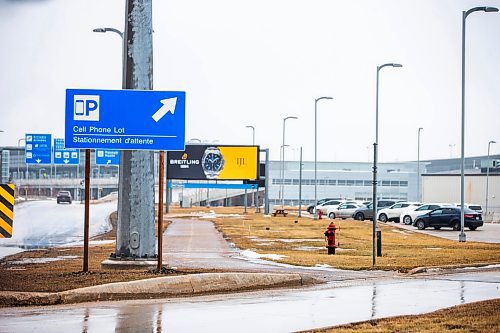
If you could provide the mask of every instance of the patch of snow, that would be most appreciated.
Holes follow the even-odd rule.
[[[319,239],[277,239],[275,240],[281,242],[286,243],[303,242],[319,242],[323,240]]]
[[[89,246],[96,246],[109,244],[113,244],[116,242],[113,240],[96,240],[92,241],[89,241]],[[58,245],[58,247],[81,247],[85,244],[84,243],[83,241],[77,241],[75,242],[68,243],[66,244]]]
[[[19,253],[24,251],[26,250],[18,247],[0,247],[0,259],[4,257]]]
[[[293,248],[294,250],[307,251],[317,251],[326,249],[323,247],[321,247],[305,246],[301,246],[303,247],[297,247]]]
[[[20,265],[29,264],[34,264],[47,263],[61,260],[74,259],[80,258],[80,256],[57,256],[59,257],[51,258],[25,258],[21,260],[11,261],[10,264]]]
[[[334,268],[330,265],[326,264],[317,264],[313,267],[326,268]]]
[[[284,258],[287,257],[287,256],[275,254],[259,254],[253,251],[249,250],[245,250],[240,253],[243,257],[251,259],[259,259],[261,258],[275,260],[279,260]]]
[[[424,249],[433,250],[442,250],[442,248],[436,247],[429,247]]]

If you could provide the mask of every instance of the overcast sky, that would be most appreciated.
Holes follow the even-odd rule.
[[[392,1],[280,0],[235,1],[231,0],[155,0],[153,4],[154,90],[186,91],[186,137],[221,144],[252,144],[252,131],[246,125],[255,126],[256,144],[271,150],[271,158],[277,161],[282,140],[283,117],[298,116],[298,120],[286,120],[286,159],[298,159],[298,147],[302,146],[304,160],[314,160],[314,99],[321,96],[332,96],[334,100],[318,102],[318,161],[367,161],[373,159],[370,150],[375,138],[375,108],[376,66],[389,62],[402,63],[404,68],[383,68],[380,77],[379,119],[379,159],[383,162],[417,160],[417,128],[423,127],[421,139],[421,159],[460,157],[461,95],[461,29],[462,11],[477,6],[500,6],[500,0],[396,0]],[[93,33],[92,29],[98,27],[124,28],[124,0],[0,0],[0,131],[0,145],[16,145],[25,133],[49,133],[62,138],[64,133],[64,101],[66,88],[121,89],[121,41],[118,35]],[[477,12],[467,18],[466,105],[466,156],[486,155],[489,140],[499,140],[491,149],[492,155],[500,152],[500,13]]]

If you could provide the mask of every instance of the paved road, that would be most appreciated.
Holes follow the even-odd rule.
[[[466,238],[467,241],[471,241],[493,243],[500,243],[500,224],[488,223],[474,231],[471,231],[465,228]],[[393,225],[400,228],[430,235],[434,236],[458,241],[458,236],[461,231],[454,231],[450,228],[446,228],[439,230],[435,230],[432,228],[428,228],[424,230],[419,230],[415,227],[410,225],[405,225],[402,223],[396,223],[388,222]]]
[[[333,281],[356,279],[383,278],[392,278],[398,273],[382,271],[352,271],[329,268],[310,268],[287,265],[259,259],[246,259],[242,257],[237,249],[230,247],[228,243],[215,228],[213,222],[202,220],[174,219],[165,232],[163,243],[164,261],[169,267],[216,269],[236,271],[268,272],[303,273],[311,274],[318,278]]]
[[[500,270],[496,271],[452,274],[444,276],[431,276],[416,279],[372,280],[347,286],[341,286],[337,283],[316,286],[312,288],[296,290],[279,290],[185,298],[157,300],[106,302],[44,307],[14,308],[4,308],[0,313],[0,332],[146,332],[286,332],[316,328],[405,314],[416,314],[433,311],[442,308],[482,300],[500,297]]]

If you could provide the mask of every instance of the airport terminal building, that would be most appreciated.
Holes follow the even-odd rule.
[[[416,161],[385,163],[378,163],[377,177],[378,181],[377,191],[379,199],[419,201],[419,184],[421,201],[460,202],[460,188],[456,186],[460,181],[460,158],[438,160],[421,160],[419,169]],[[82,181],[84,177],[84,150],[80,155],[80,165],[25,165],[24,147],[0,147],[2,183],[13,182],[23,195],[27,189],[29,195],[55,196],[60,189],[69,189],[76,198],[83,193]],[[368,201],[372,199],[373,164],[369,162],[317,162],[317,198],[342,198]],[[281,161],[269,161],[269,200],[271,205],[275,204],[298,205],[300,198],[303,205],[314,203],[315,181],[315,162],[303,161],[301,166],[299,161],[285,161],[283,173]],[[467,157],[465,161],[466,179],[466,200],[485,205],[485,190],[488,156]],[[96,166],[94,154],[91,154],[91,178],[92,197],[96,198],[118,190],[118,166]],[[194,194],[184,191],[183,196],[190,196],[191,204],[209,204],[243,205],[244,190],[211,190],[200,188]],[[500,211],[500,185],[500,169],[493,161],[500,160],[500,155],[491,155],[488,181],[490,190],[489,205],[492,210]],[[259,204],[263,204],[264,196],[264,189],[260,188]],[[247,203],[252,204],[251,191],[247,191]],[[179,200],[179,195],[175,194],[170,196],[174,202]],[[419,181],[418,170],[421,176]],[[187,181],[175,181],[181,183]]]

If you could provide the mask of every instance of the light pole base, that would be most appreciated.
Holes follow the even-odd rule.
[[[459,234],[459,242],[466,242],[466,234],[462,232]]]

